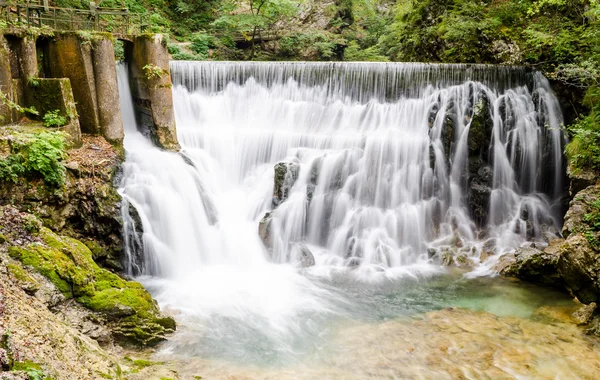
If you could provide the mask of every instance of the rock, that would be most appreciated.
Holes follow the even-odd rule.
[[[491,167],[485,161],[478,157],[470,157],[468,163],[469,173],[467,194],[468,198],[468,205],[471,215],[480,228],[486,224],[489,211],[489,206],[492,189],[493,172]]]
[[[560,257],[557,264],[559,272],[563,279],[564,283],[571,293],[579,299],[579,301],[586,304],[594,302],[600,302],[600,280],[599,276],[600,262],[600,257],[597,251],[592,248],[584,235],[580,233],[570,236],[560,247]]]
[[[597,308],[597,304],[595,302],[589,303],[591,304],[581,306],[577,311],[572,314],[573,319],[580,325],[585,325],[589,324],[592,320]]]
[[[272,247],[271,232],[271,228],[270,230],[272,219],[271,212],[267,212],[264,216],[259,223],[258,233],[265,247],[270,248]]]
[[[572,234],[582,231],[582,230],[586,224],[585,215],[590,213],[592,210],[592,204],[600,198],[600,185],[598,186],[590,186],[579,192],[574,196],[570,203],[569,208],[565,216],[562,232],[563,237],[567,238]]]
[[[65,168],[70,171],[76,176],[79,177],[80,173],[80,170],[78,162],[74,161],[71,161],[65,164]]]
[[[487,151],[490,145],[490,141],[493,127],[493,120],[490,108],[489,99],[485,93],[481,93],[473,108],[473,114],[471,119],[468,140],[469,156],[477,156],[482,157],[487,156]]]
[[[595,316],[590,323],[590,327],[589,328],[585,330],[585,333],[589,335],[593,335],[600,336],[600,316]]]
[[[286,200],[289,196],[289,192],[295,183],[298,177],[300,168],[299,164],[288,162],[280,162],[274,166],[274,182],[273,199],[272,204],[274,208]]]
[[[142,285],[136,282],[124,280],[115,274],[98,266],[94,261],[92,251],[81,242],[75,239],[55,234],[43,226],[39,233],[41,241],[21,247],[11,246],[8,250],[9,256],[36,270],[48,280],[68,299],[74,299],[86,308],[103,315],[108,319],[114,337],[121,342],[138,346],[153,345],[165,339],[166,335],[176,330],[174,320],[161,314],[156,303]]]
[[[502,270],[501,274],[508,276],[512,276],[527,281],[555,287],[562,287],[562,279],[557,269],[557,265],[560,257],[555,253],[543,251],[530,247],[520,247],[515,252],[515,262]]]
[[[571,196],[574,196],[583,190],[591,186],[595,186],[598,181],[598,177],[596,173],[590,170],[582,169],[574,170],[569,166],[567,170],[570,181],[570,185],[569,192]]]
[[[10,364],[10,359],[7,352],[4,348],[0,348],[0,365],[3,371],[9,371],[11,363]]]
[[[296,243],[292,249],[292,253],[291,256],[294,263],[303,268],[311,267],[315,265],[315,261],[314,256],[310,250],[305,243]]]

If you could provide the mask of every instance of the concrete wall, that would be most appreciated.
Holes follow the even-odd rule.
[[[69,78],[77,104],[77,109],[82,132],[104,136],[107,140],[113,143],[120,143],[123,138],[123,127],[119,99],[113,42],[110,35],[98,33],[87,40],[74,33],[58,33],[50,43],[49,48],[49,76],[55,78]]]
[[[9,37],[0,38],[0,89],[11,99],[16,99],[22,107],[35,106],[43,117],[46,112],[58,109],[70,119],[68,128],[72,134],[73,144],[78,144],[82,133],[102,135],[110,142],[120,144],[124,136],[120,106],[114,51],[113,37],[106,33],[81,34],[70,32],[56,32],[39,40],[36,49],[36,38],[27,34],[11,33]],[[173,151],[179,150],[176,131],[169,66],[169,55],[162,35],[149,34],[128,37],[126,56],[130,65],[132,90],[138,118],[142,128],[148,131],[158,146]],[[5,104],[0,104],[0,124],[13,122],[20,115]],[[41,54],[43,70],[39,73],[37,52]],[[37,78],[41,75],[47,78],[67,79],[58,81],[47,81]]]
[[[141,127],[149,131],[156,144],[167,150],[176,151],[180,149],[177,138],[172,95],[172,86],[169,65],[169,56],[163,36],[159,34],[137,36],[133,41],[132,50],[127,52],[127,58],[130,63],[130,73],[134,102]]]
[[[34,84],[29,83],[24,85],[25,88],[23,96],[25,104],[29,106],[34,106],[39,113],[37,118],[41,120],[46,113],[56,110],[60,110],[60,115],[67,117],[67,124],[60,128],[68,134],[68,141],[70,146],[75,147],[81,146],[81,131],[75,101],[72,90],[70,80],[66,78],[58,79],[37,79]]]
[[[13,94],[10,55],[10,50],[5,38],[0,38],[0,90],[3,94],[3,98],[12,101]],[[5,125],[13,122],[12,115],[12,108],[4,101],[0,101],[0,125]]]

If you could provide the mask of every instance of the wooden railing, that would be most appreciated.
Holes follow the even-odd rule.
[[[148,14],[130,12],[126,9],[104,8],[93,7],[87,9],[62,8],[32,2],[22,3],[0,0],[0,22],[5,22],[7,27],[15,26],[38,27],[45,27],[57,31],[97,31],[128,35],[140,34],[148,30],[150,25]]]

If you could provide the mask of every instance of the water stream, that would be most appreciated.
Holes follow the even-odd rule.
[[[344,364],[331,362],[349,342],[339,342],[347,333],[364,334],[365,325],[377,331],[388,323],[448,307],[462,307],[506,317],[531,318],[542,304],[566,305],[571,302],[561,294],[493,278],[493,264],[505,253],[531,241],[542,246],[561,229],[564,186],[563,137],[560,107],[543,75],[520,68],[483,66],[364,63],[288,63],[172,62],[173,93],[181,153],[161,152],[137,130],[125,65],[118,68],[127,155],[120,190],[124,199],[123,216],[126,222],[127,269],[145,284],[164,310],[175,315],[180,329],[161,350],[161,356],[219,361],[227,367],[238,365],[283,368],[314,361],[333,368]],[[286,166],[284,199],[274,197],[275,164],[283,162]],[[463,271],[455,272],[440,265],[446,256],[463,257]],[[259,222],[268,214],[270,241],[266,246],[258,235]],[[316,264],[303,268],[302,259],[308,249]]]

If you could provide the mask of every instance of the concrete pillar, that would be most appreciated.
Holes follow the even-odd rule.
[[[124,135],[118,88],[118,86],[113,41],[107,38],[94,40],[92,53],[94,67],[96,94],[99,119],[102,134],[110,143],[121,143],[123,139]]]
[[[90,41],[81,41],[79,36],[74,33],[56,33],[54,39],[50,43],[49,50],[50,54],[50,76],[53,78],[69,78],[75,100],[82,132],[92,134],[101,134],[102,130],[99,119],[97,103],[96,87],[92,57],[92,46]]]
[[[163,36],[159,34],[143,35],[134,38],[133,50],[130,65],[133,85],[132,90],[135,104],[139,112],[151,114],[151,122],[145,124],[142,119],[142,127],[148,128],[157,144],[165,149],[175,151],[180,149],[177,138],[172,95],[172,86],[169,65],[169,56]]]
[[[20,72],[23,80],[27,81],[30,78],[34,77],[38,77],[38,66],[36,50],[36,41],[34,37],[26,35],[21,38],[18,45],[19,65]]]
[[[2,36],[0,39],[0,90],[3,94],[3,98],[5,98],[12,101],[13,92],[12,85],[12,80],[10,60],[10,51],[6,39]],[[12,108],[4,101],[0,101],[0,125],[6,125],[12,123]]]

